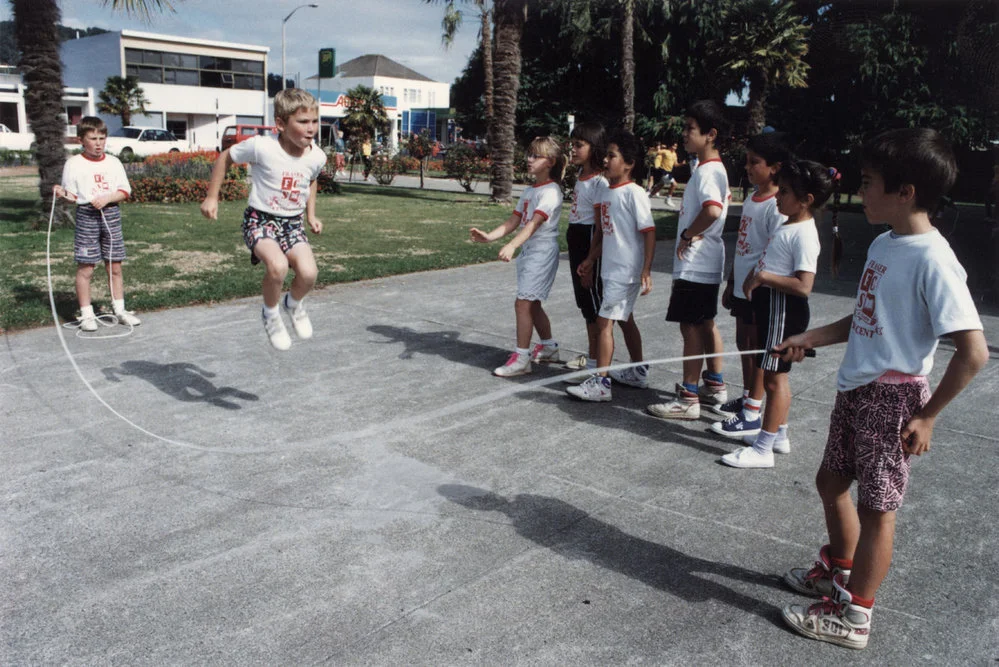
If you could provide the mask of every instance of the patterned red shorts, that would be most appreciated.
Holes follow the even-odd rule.
[[[277,242],[281,250],[286,254],[296,245],[300,243],[309,243],[302,225],[303,216],[281,217],[257,210],[252,207],[247,207],[244,212],[242,231],[244,242],[251,253],[251,263],[255,265],[261,262],[253,251],[255,246],[261,239],[268,238]]]
[[[900,433],[909,420],[928,401],[930,394],[926,378],[913,378],[908,382],[890,383],[876,381],[849,391],[838,393],[830,421],[829,433],[821,468],[844,477],[858,480],[858,503],[869,509],[880,512],[896,511],[901,505],[909,479],[910,457],[902,448]]]

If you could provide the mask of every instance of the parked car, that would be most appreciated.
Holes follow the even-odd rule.
[[[127,126],[107,137],[106,151],[124,158],[134,155],[145,156],[170,152],[176,152],[189,149],[186,141],[177,139],[171,132],[162,129]]]
[[[240,124],[228,126],[225,130],[221,138],[221,146],[220,151],[226,150],[235,144],[255,136],[262,136],[277,135],[278,131],[276,127],[263,125],[243,125]]]
[[[34,135],[30,133],[21,133],[13,132],[9,127],[4,124],[0,124],[0,149],[15,150],[29,150],[34,140]]]

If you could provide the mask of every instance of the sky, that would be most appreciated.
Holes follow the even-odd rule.
[[[335,48],[337,65],[366,53],[384,55],[434,80],[451,83],[459,76],[475,47],[478,33],[478,16],[472,11],[468,12],[453,45],[447,51],[440,45],[442,7],[427,4],[422,0],[311,0],[318,8],[302,7],[286,23],[286,74],[293,79],[300,74],[302,80],[316,73],[319,48]],[[297,0],[170,0],[176,12],[153,13],[148,22],[112,11],[98,0],[59,0],[63,25],[76,28],[97,27],[113,31],[124,29],[269,47],[268,72],[281,73],[282,19],[298,6],[310,3]],[[8,2],[0,2],[0,20],[12,20],[12,13]]]

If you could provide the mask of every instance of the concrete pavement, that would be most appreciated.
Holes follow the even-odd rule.
[[[792,372],[791,453],[767,471],[729,470],[716,460],[735,446],[710,434],[709,420],[673,425],[642,414],[679,379],[679,364],[654,365],[651,390],[615,387],[612,404],[583,404],[565,397],[558,369],[546,367],[511,381],[490,376],[513,344],[514,266],[498,263],[328,287],[308,298],[316,335],[280,354],[266,344],[257,299],[149,313],[130,338],[103,341],[68,338],[68,349],[97,394],[143,433],[103,407],[75,374],[53,328],[4,334],[0,373],[3,437],[0,661],[6,664],[470,664],[736,664],[994,664],[999,657],[999,530],[997,526],[999,343],[996,317],[984,317],[993,358],[972,385],[939,419],[932,452],[918,460],[899,522],[894,565],[878,597],[870,647],[859,653],[803,639],[783,627],[778,608],[801,599],[777,578],[788,567],[809,565],[824,537],[822,511],[812,481],[821,457],[842,349],[827,349]],[[658,248],[653,290],[636,308],[648,359],[680,355],[678,328],[663,321],[669,292],[671,242]],[[573,301],[564,256],[548,310],[565,354],[585,350],[585,331]],[[811,301],[815,325],[851,312],[853,286],[822,273]],[[718,317],[727,346],[734,339],[731,317]],[[946,343],[937,354],[936,380],[951,356]],[[730,361],[726,378],[738,389],[737,363]]]

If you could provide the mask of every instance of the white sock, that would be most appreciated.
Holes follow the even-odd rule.
[[[772,452],[775,439],[777,434],[772,432],[761,430],[758,435],[756,440],[752,446],[755,451],[760,454],[765,454],[769,452]]]
[[[113,311],[116,313],[125,311],[124,299],[117,299],[112,301]]]
[[[521,348],[517,347],[515,350],[518,354],[524,356],[528,356],[529,354],[529,349],[525,348]]]
[[[293,310],[299,305],[300,301],[293,298],[290,292],[285,294],[285,305],[288,309]]]
[[[539,341],[543,346],[547,347],[551,347],[553,346],[557,347],[558,343],[555,339],[543,339]]]
[[[762,400],[756,400],[746,397],[743,403],[742,417],[745,421],[754,421],[760,417],[760,412],[762,404]]]
[[[788,440],[788,424],[780,425],[777,434],[777,440]]]
[[[262,308],[263,316],[266,320],[279,315],[279,309],[277,306],[273,307],[270,307],[265,304]]]
[[[84,319],[96,317],[94,311],[92,304],[87,306],[81,306],[80,311],[81,312],[80,319]]]
[[[592,358],[587,358],[586,363],[586,368],[589,369],[595,369],[597,366],[597,360]]]
[[[750,394],[750,390],[748,389],[744,389],[742,396],[742,397],[744,401],[749,398]]]

